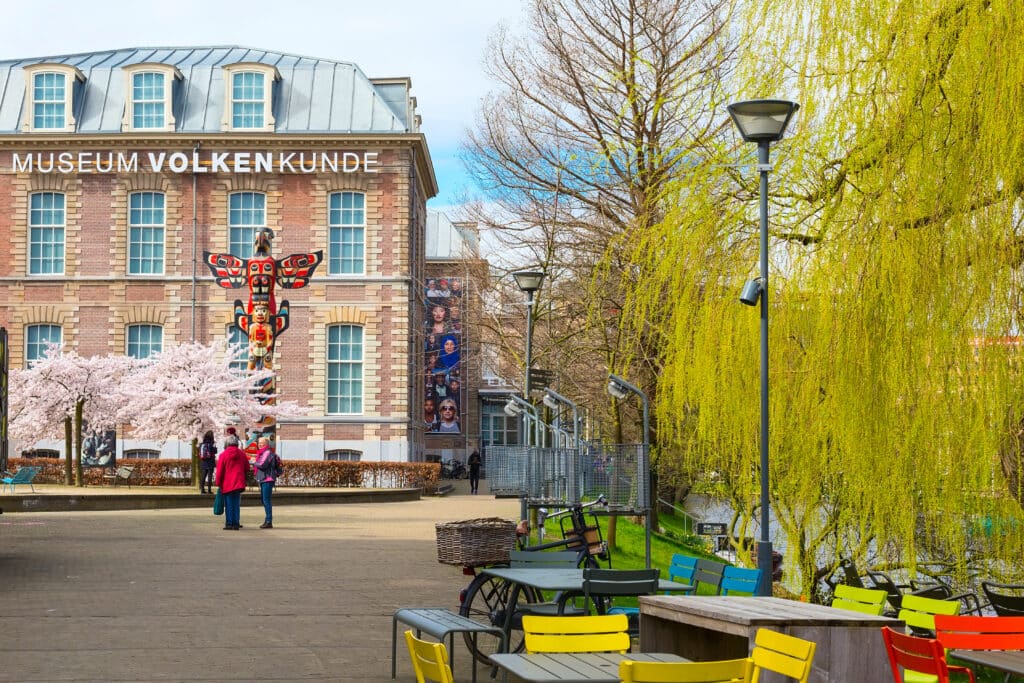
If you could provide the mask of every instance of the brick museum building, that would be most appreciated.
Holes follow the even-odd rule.
[[[289,301],[289,327],[276,342],[277,389],[282,398],[309,407],[310,415],[278,424],[278,450],[287,459],[423,460],[429,455],[464,458],[479,438],[479,414],[468,405],[481,371],[467,369],[473,356],[470,295],[480,274],[470,232],[442,217],[433,219],[433,239],[445,244],[427,245],[427,200],[439,191],[408,78],[368,78],[356,64],[240,47],[129,49],[0,61],[0,324],[8,330],[10,368],[26,368],[52,341],[83,356],[121,354],[142,358],[182,342],[248,341],[235,322],[233,302],[249,293],[218,286],[203,253],[252,258],[254,239],[270,230],[274,258],[323,252],[308,286],[276,293]],[[117,457],[187,457],[188,443],[137,441],[117,430]],[[62,450],[63,444],[12,444],[12,455],[25,448]],[[441,402],[458,419],[441,421]],[[428,249],[435,262],[428,277]]]

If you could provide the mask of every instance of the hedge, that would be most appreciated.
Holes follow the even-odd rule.
[[[436,488],[441,466],[437,463],[378,462],[316,461],[282,460],[284,472],[277,482],[280,486],[343,488]],[[191,463],[187,460],[166,460],[132,459],[118,461],[118,465],[127,465],[135,468],[131,485],[168,486],[188,486],[191,481]],[[24,466],[41,467],[33,483],[64,484],[64,460],[48,458],[9,458],[8,469],[13,472]],[[85,485],[105,485],[103,475],[110,472],[109,468],[85,467],[83,471]]]

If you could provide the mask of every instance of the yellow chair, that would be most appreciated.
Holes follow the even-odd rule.
[[[794,679],[801,683],[807,683],[811,672],[812,663],[817,643],[762,628],[755,634],[755,646],[751,655],[754,664],[753,683],[758,683],[762,670],[775,672]]]
[[[753,672],[753,662],[750,658],[741,659],[705,662],[640,662],[627,660],[620,663],[619,675],[623,683],[751,683]]]
[[[444,644],[426,641],[416,638],[412,630],[406,630],[405,636],[417,681],[417,683],[424,683],[429,680],[439,683],[453,683],[453,675],[448,662],[448,655]]]
[[[560,653],[611,652],[626,653],[630,647],[630,637],[628,633],[628,619],[625,615],[570,616],[566,617],[552,616],[524,615],[522,619],[526,651],[530,653]]]
[[[880,616],[884,611],[888,595],[885,590],[860,588],[840,584],[835,587],[831,607],[855,611],[866,614]]]
[[[935,615],[954,616],[958,615],[961,605],[960,600],[945,600],[930,598],[909,594],[905,594],[902,598],[898,619],[903,620],[907,627],[907,633],[921,637],[935,638]],[[904,670],[904,683],[936,683],[939,679],[937,675],[909,670]]]

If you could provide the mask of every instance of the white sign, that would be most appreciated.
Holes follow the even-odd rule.
[[[141,171],[197,174],[214,173],[379,173],[379,152],[252,152],[246,151],[224,152],[111,152],[68,151],[64,152],[31,152],[26,154],[12,153],[12,171],[18,173],[132,173]]]

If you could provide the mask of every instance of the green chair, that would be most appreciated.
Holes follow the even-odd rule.
[[[835,588],[831,605],[833,608],[844,609],[872,615],[881,616],[885,609],[888,595],[885,590],[875,589],[858,588],[839,583]]]
[[[897,618],[901,620],[906,624],[908,633],[925,638],[935,638],[935,615],[946,615],[951,616],[959,614],[961,603],[957,600],[944,600],[929,598],[911,594],[902,595],[901,607]],[[904,670],[904,683],[936,683],[939,679],[938,675],[910,670]]]

